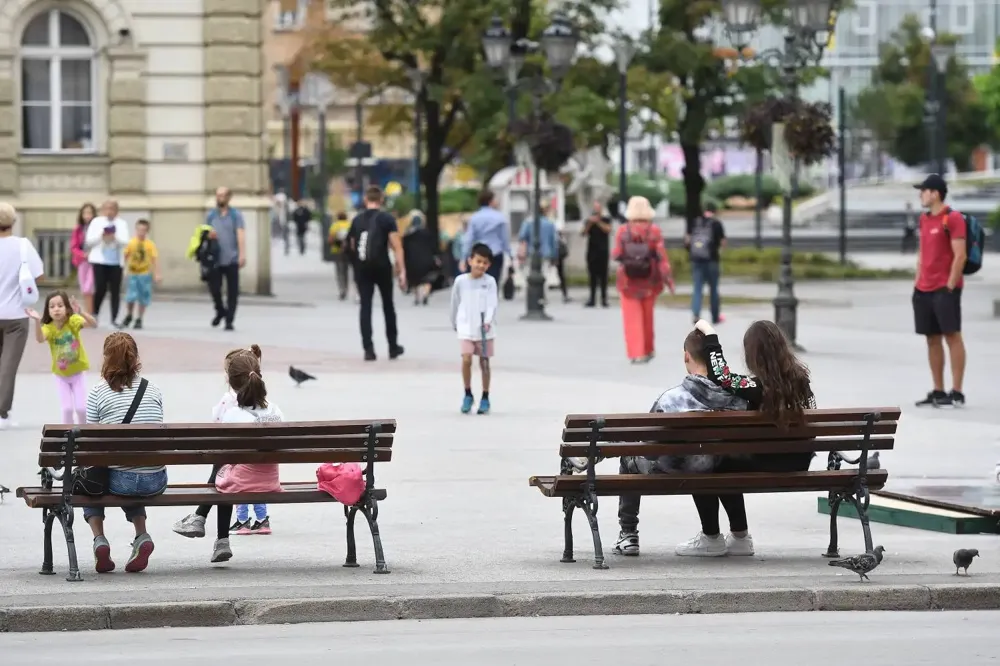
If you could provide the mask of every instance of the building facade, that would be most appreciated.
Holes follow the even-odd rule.
[[[229,186],[246,219],[248,259],[242,282],[244,291],[270,293],[270,272],[262,46],[265,0],[3,0],[0,4],[0,200],[9,200],[20,210],[19,232],[36,242],[46,261],[46,275],[57,280],[70,277],[68,237],[82,203],[118,199],[123,216],[132,223],[142,217],[151,221],[151,236],[159,247],[165,288],[187,288],[199,285],[198,271],[184,255],[192,232],[214,204],[214,189]]]

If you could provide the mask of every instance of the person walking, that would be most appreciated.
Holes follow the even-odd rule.
[[[89,224],[86,235],[86,246],[89,250],[88,260],[93,268],[95,288],[94,293],[93,316],[97,318],[106,295],[110,297],[111,319],[113,325],[117,328],[123,277],[124,251],[130,240],[129,223],[119,216],[119,206],[117,201],[109,200],[101,206],[101,215],[93,219]]]
[[[424,224],[423,213],[414,209],[410,214],[410,223],[402,239],[403,248],[407,264],[406,273],[410,289],[413,293],[415,305],[428,305],[429,297],[436,283],[440,282],[442,265],[440,249],[440,236],[436,237],[430,233]]]
[[[365,209],[353,219],[348,235],[348,243],[354,262],[354,275],[360,301],[360,327],[365,361],[377,361],[372,336],[372,306],[374,291],[378,289],[382,303],[390,359],[397,359],[405,350],[398,342],[397,320],[393,300],[393,271],[395,270],[400,288],[405,291],[407,283],[404,253],[396,219],[390,214],[382,210],[383,194],[380,188],[372,186],[366,191],[364,199]],[[390,261],[389,252],[391,247],[395,262]]]
[[[72,264],[77,271],[78,285],[84,300],[84,306],[87,313],[93,313],[94,305],[94,281],[93,268],[88,260],[88,254],[86,246],[86,235],[90,223],[97,215],[96,207],[90,202],[83,204],[78,213],[77,224],[71,235],[71,254]]]
[[[647,198],[635,196],[630,198],[625,215],[626,223],[620,226],[616,234],[612,257],[618,264],[616,283],[620,297],[627,354],[633,364],[649,362],[655,356],[654,329],[654,312],[656,300],[666,285],[673,295],[674,283],[661,231],[653,222],[654,211]]]
[[[16,376],[29,334],[29,319],[24,309],[33,305],[35,301],[27,302],[24,297],[23,273],[27,272],[34,280],[33,287],[37,295],[37,281],[44,275],[43,263],[36,250],[28,239],[12,235],[17,216],[16,209],[6,202],[0,202],[0,431],[15,426],[10,414],[13,403]]]
[[[308,231],[308,227],[313,215],[311,210],[304,201],[300,201],[295,207],[292,213],[292,220],[295,226],[297,240],[300,252],[300,255],[305,255],[306,249],[306,236]]]
[[[540,207],[541,216],[540,225],[540,237],[539,250],[543,263],[555,268],[564,297],[564,301],[568,300],[565,285],[565,281],[560,273],[559,262],[560,245],[559,240],[559,233],[554,222],[548,217],[549,205],[543,202]],[[526,218],[522,223],[518,233],[519,246],[518,255],[522,265],[530,261],[531,254],[534,250],[534,218]]]
[[[712,323],[717,324],[722,321],[719,287],[720,271],[720,251],[726,244],[725,230],[723,224],[716,216],[716,205],[710,202],[704,205],[704,214],[693,221],[686,240],[691,261],[693,282],[691,306],[694,322],[700,321],[704,287],[708,285]]]
[[[239,271],[246,265],[245,234],[245,224],[243,216],[239,210],[230,206],[232,192],[227,187],[219,187],[216,191],[216,208],[208,213],[205,224],[211,228],[210,237],[218,242],[218,253],[215,265],[208,273],[208,285],[214,304],[215,314],[210,325],[217,327],[224,319],[226,331],[234,331],[234,320],[239,298]],[[224,280],[226,287],[226,301],[222,297],[222,286]]]
[[[462,258],[459,270],[464,273],[467,269],[467,261],[471,254],[471,248],[479,242],[488,246],[493,254],[493,260],[487,272],[500,284],[503,273],[505,257],[512,255],[510,224],[506,215],[499,210],[499,201],[493,191],[485,188],[478,196],[479,209],[469,219],[466,231],[462,239]]]
[[[965,405],[963,386],[966,361],[966,351],[961,331],[961,300],[963,285],[963,269],[967,258],[966,239],[967,226],[964,217],[944,203],[948,190],[946,182],[939,174],[930,174],[919,186],[921,205],[927,210],[920,216],[919,233],[918,265],[912,300],[916,333],[926,338],[933,388],[916,406],[948,407]],[[949,393],[944,391],[945,343],[948,347],[951,364],[952,389]]]
[[[593,308],[596,304],[596,296],[599,287],[602,307],[609,307],[607,293],[609,270],[610,236],[612,225],[611,217],[605,213],[603,204],[599,201],[595,201],[591,215],[587,219],[580,235],[587,238],[586,259],[590,290],[590,296],[584,307]]]
[[[346,243],[351,224],[345,211],[340,211],[337,215],[337,219],[331,224],[328,239],[334,259],[339,300],[346,300],[348,293],[350,277],[350,255],[347,250]]]

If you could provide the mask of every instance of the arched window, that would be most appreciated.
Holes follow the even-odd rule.
[[[91,38],[83,24],[71,14],[55,8],[35,16],[26,27],[21,39],[22,147],[27,152],[92,152],[94,148],[94,105],[96,52]]]

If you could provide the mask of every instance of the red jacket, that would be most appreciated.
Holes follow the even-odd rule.
[[[654,263],[651,277],[639,279],[627,277],[623,266],[619,264],[616,277],[616,287],[623,298],[641,299],[661,294],[665,284],[672,283],[672,273],[662,234],[658,226],[649,222],[629,222],[620,226],[616,233],[612,258],[619,262],[624,252],[625,239],[630,236],[633,243],[643,239],[655,250],[657,259]]]

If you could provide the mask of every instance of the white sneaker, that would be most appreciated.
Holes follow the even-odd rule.
[[[178,534],[190,538],[201,538],[205,536],[205,518],[197,514],[191,514],[174,524],[173,531]]]
[[[230,540],[226,538],[224,539],[217,539],[215,542],[211,562],[216,563],[225,562],[229,560],[234,556],[230,546]]]
[[[4,418],[0,417],[0,430],[5,430],[15,428],[18,424],[14,422],[12,418],[8,414],[8,418]]]
[[[675,550],[675,554],[679,556],[702,557],[721,557],[727,555],[727,550],[726,541],[720,534],[710,538],[700,531],[696,536],[688,541],[678,545]]]
[[[733,556],[753,556],[755,551],[752,536],[748,533],[742,537],[738,537],[730,533],[727,536],[725,541],[728,555]]]

